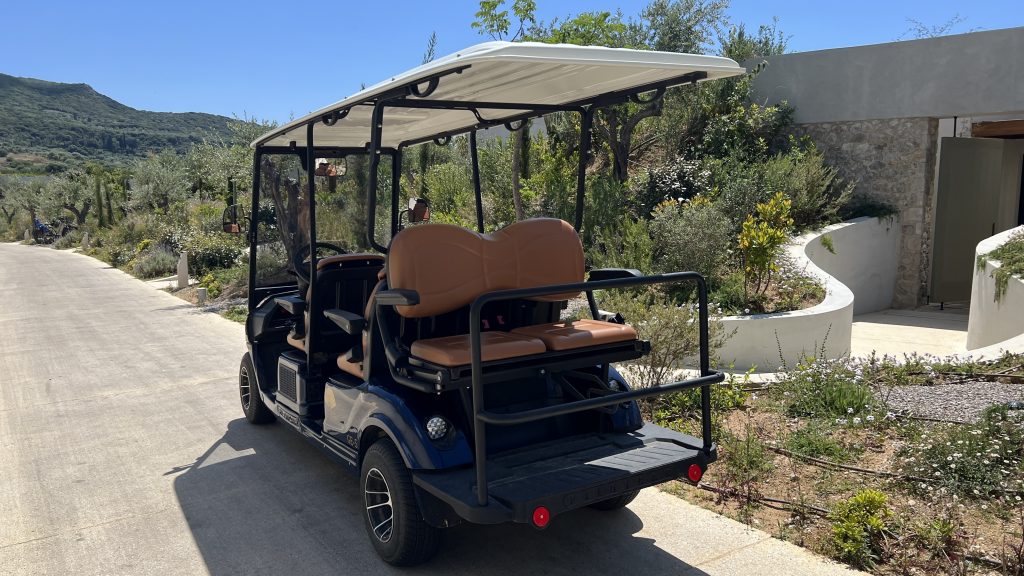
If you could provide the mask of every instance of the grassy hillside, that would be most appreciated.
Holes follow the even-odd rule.
[[[89,160],[110,164],[120,164],[134,157],[168,148],[184,152],[190,144],[211,136],[227,136],[229,118],[205,113],[173,113],[140,111],[122,104],[97,92],[85,84],[66,84],[0,74],[0,172],[13,173],[55,172]]]

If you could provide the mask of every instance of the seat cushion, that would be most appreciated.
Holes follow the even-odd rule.
[[[470,335],[458,335],[456,336],[416,340],[411,347],[412,356],[440,365],[450,367],[471,364]],[[538,354],[546,351],[544,343],[538,339],[520,335],[497,331],[481,333],[482,348],[481,356],[484,362]]]
[[[588,319],[535,325],[514,329],[513,334],[535,338],[543,342],[547,349],[552,351],[567,350],[633,340],[637,339],[637,333],[632,326]]]

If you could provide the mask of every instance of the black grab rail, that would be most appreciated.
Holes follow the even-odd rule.
[[[724,374],[710,369],[707,287],[704,277],[694,272],[679,272],[647,276],[622,278],[489,292],[480,296],[470,306],[471,375],[474,418],[475,461],[478,505],[485,506],[488,502],[486,459],[486,425],[513,425],[617,404],[627,401],[697,387],[701,387],[701,404],[703,449],[706,453],[712,449],[711,427],[710,385],[724,380]],[[693,280],[698,285],[700,377],[640,390],[633,390],[547,407],[513,413],[488,412],[484,405],[482,369],[481,316],[484,305],[494,301],[518,299],[555,294],[586,292],[603,289],[613,289]]]

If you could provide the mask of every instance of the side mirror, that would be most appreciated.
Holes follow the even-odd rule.
[[[227,207],[222,214],[222,229],[225,233],[236,234],[241,234],[243,231],[243,223],[245,219],[242,206],[235,204]]]

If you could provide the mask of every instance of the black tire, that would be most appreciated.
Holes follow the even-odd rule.
[[[239,370],[239,391],[241,404],[246,420],[253,424],[266,424],[275,421],[275,416],[264,403],[258,389],[255,374],[255,369],[249,353],[243,356]]]
[[[398,566],[412,566],[427,561],[436,554],[439,545],[440,530],[430,525],[423,519],[415,494],[411,475],[391,441],[385,438],[376,441],[366,452],[361,466],[360,487],[363,493],[364,519],[368,536],[378,555],[387,563]]]
[[[639,491],[631,491],[612,498],[594,503],[590,505],[591,508],[603,511],[611,511],[623,508],[633,501],[639,493]]]

